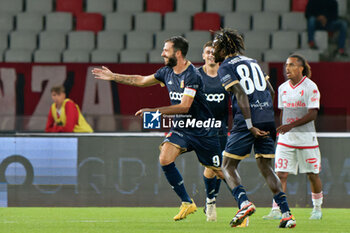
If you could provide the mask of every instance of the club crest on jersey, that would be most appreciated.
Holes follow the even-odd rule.
[[[180,88],[184,88],[184,80],[182,80],[180,84]]]

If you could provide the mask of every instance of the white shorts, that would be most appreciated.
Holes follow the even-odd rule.
[[[307,149],[300,149],[292,148],[281,145],[277,145],[276,149],[275,158],[275,172],[287,172],[296,175],[298,174],[298,167],[300,173],[310,173],[319,174],[321,167],[321,156],[319,148]]]

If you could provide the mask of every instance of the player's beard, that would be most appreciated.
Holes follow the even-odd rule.
[[[174,55],[170,57],[168,57],[168,61],[165,65],[169,67],[175,67],[177,64],[177,57],[176,59],[175,55]]]
[[[223,56],[222,55],[221,50],[222,52],[221,48],[220,50],[215,49],[214,54],[213,52],[215,63],[218,63],[223,62],[225,57]]]

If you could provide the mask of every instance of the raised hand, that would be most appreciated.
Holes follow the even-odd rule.
[[[105,80],[109,81],[114,80],[114,73],[110,71],[107,67],[103,66],[102,65],[102,69],[98,68],[95,68],[91,71],[94,76],[95,74],[95,78],[98,79]]]

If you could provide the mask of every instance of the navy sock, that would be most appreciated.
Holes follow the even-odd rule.
[[[183,202],[188,202],[192,203],[192,201],[188,194],[187,193],[184,184],[183,179],[181,175],[176,167],[174,162],[168,165],[162,166],[162,168],[167,179],[169,183],[178,196],[180,197]]]
[[[204,181],[206,190],[206,194],[207,198],[211,199],[215,197],[215,191],[217,178],[216,177],[212,178],[206,178],[204,175],[203,177]]]
[[[248,201],[248,196],[247,198],[246,192],[243,187],[242,185],[238,185],[238,186],[234,188],[231,192],[238,204],[238,208],[240,209],[241,203],[245,202],[243,201]]]
[[[217,179],[216,182],[215,191],[214,196],[217,197],[218,195],[218,191],[219,193],[221,183],[221,179]]]
[[[274,196],[275,203],[276,202],[280,208],[281,212],[283,213],[287,212],[291,212],[290,211],[287,200],[286,195],[284,192],[281,192]]]

